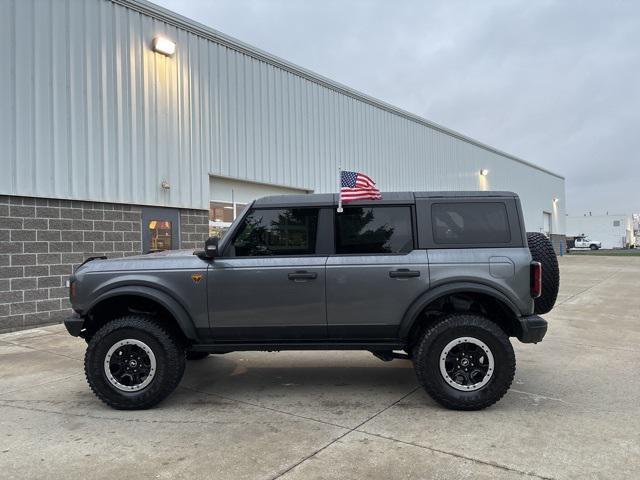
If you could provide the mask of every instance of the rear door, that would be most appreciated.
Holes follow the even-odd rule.
[[[212,337],[217,340],[235,340],[239,341],[297,339],[326,339],[325,274],[326,253],[321,253],[322,248],[318,240],[321,208],[255,208],[247,213],[222,257],[216,258],[209,270],[208,292],[209,316]]]
[[[327,313],[329,337],[356,340],[396,338],[399,325],[406,310],[412,301],[429,287],[429,274],[426,251],[415,249],[415,237],[412,207],[407,205],[367,206],[345,207],[343,213],[335,213],[335,252],[327,259]]]

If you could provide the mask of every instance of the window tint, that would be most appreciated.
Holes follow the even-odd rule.
[[[245,217],[233,244],[235,256],[303,255],[315,253],[316,236],[318,217],[318,209],[265,209],[253,210]]]
[[[343,213],[336,214],[336,254],[404,253],[410,252],[413,248],[412,226],[410,207],[345,207]]]
[[[480,202],[476,203],[440,203],[432,205],[432,225],[435,244],[446,244],[509,243],[511,238],[506,208],[503,203]]]

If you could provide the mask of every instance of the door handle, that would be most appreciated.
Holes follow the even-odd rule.
[[[410,278],[419,277],[420,275],[420,271],[405,269],[397,269],[399,270],[391,271],[389,272],[389,276],[392,278]]]
[[[293,281],[298,280],[305,280],[316,279],[317,277],[317,273],[313,272],[301,271],[297,271],[288,274],[288,279]]]

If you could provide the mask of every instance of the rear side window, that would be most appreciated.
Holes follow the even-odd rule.
[[[413,249],[413,239],[410,207],[406,206],[390,207],[346,207],[342,213],[336,214],[336,254],[380,254],[407,253]]]
[[[487,244],[510,243],[511,237],[508,216],[505,204],[498,202],[479,202],[473,203],[458,202],[454,203],[437,203],[432,205],[432,225],[434,241],[437,244]]]
[[[315,254],[318,218],[318,208],[306,208],[294,209],[264,209],[254,210],[248,213],[239,229],[233,243],[235,256],[262,256],[285,255],[308,255]]]

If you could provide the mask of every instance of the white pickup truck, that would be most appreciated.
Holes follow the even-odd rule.
[[[576,236],[574,240],[575,243],[573,247],[574,249],[583,248],[593,250],[597,250],[601,248],[602,245],[600,241],[595,241],[584,235],[580,236]]]

